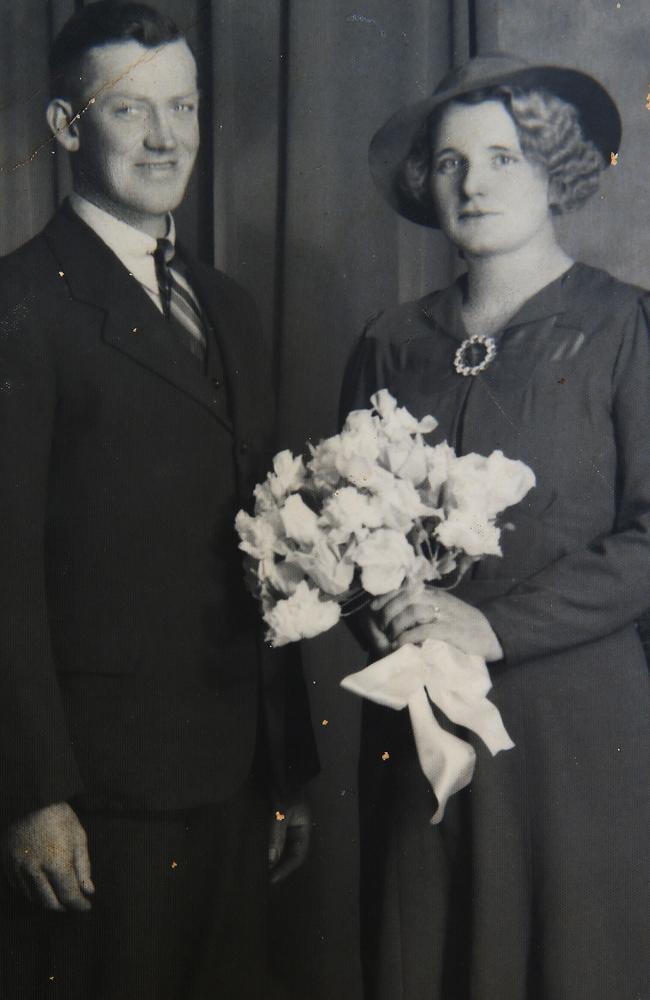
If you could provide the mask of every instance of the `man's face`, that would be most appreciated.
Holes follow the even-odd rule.
[[[91,49],[83,59],[83,110],[77,122],[78,148],[75,154],[75,190],[115,216],[154,235],[161,235],[161,220],[182,201],[199,147],[198,97],[195,61],[186,43],[181,39],[156,48],[147,48],[130,39]]]

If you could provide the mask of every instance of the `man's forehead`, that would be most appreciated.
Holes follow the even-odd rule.
[[[176,95],[187,94],[196,89],[196,64],[191,51],[182,38],[154,48],[143,46],[138,42],[130,39],[108,43],[91,49],[84,56],[81,69],[84,90],[90,89],[96,94],[117,92],[129,94],[139,91],[145,94],[155,90],[159,97],[168,92]]]

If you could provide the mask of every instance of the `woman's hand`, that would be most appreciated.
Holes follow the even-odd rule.
[[[371,621],[377,652],[384,654],[408,643],[420,644],[429,639],[439,639],[449,643],[466,653],[482,656],[489,663],[502,658],[503,652],[499,641],[486,617],[477,609],[442,589],[423,587],[419,584],[405,587],[372,600],[370,608],[373,613]]]

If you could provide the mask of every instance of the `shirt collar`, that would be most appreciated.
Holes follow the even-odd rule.
[[[70,207],[102,240],[117,257],[133,277],[139,281],[151,295],[158,296],[158,287],[153,256],[157,245],[156,239],[107,212],[74,191],[69,198]],[[168,213],[168,227],[166,238],[175,246],[176,234],[173,217]]]

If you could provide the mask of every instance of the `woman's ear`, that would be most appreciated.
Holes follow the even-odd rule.
[[[78,116],[74,115],[71,103],[65,99],[55,98],[49,104],[46,111],[47,122],[56,140],[69,152],[76,152],[79,148]]]
[[[550,211],[554,215],[563,214],[566,194],[566,183],[555,177],[550,177],[548,185],[548,202]]]

